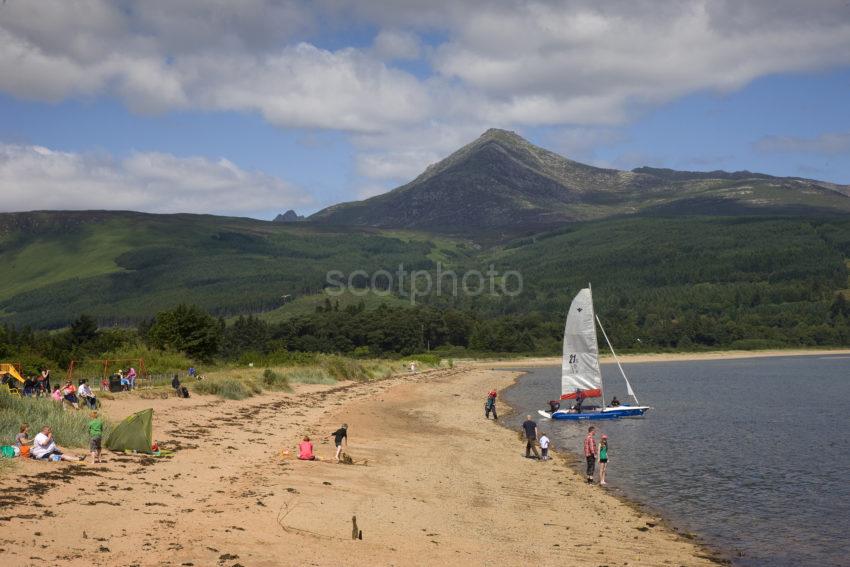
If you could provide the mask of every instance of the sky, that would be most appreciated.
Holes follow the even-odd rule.
[[[577,161],[622,169],[646,166],[693,170],[746,170],[850,184],[850,0],[677,0],[565,0],[561,1],[433,0],[7,0],[0,3],[0,211],[108,209],[225,214],[268,219],[290,208],[304,215],[338,202],[367,198],[406,183],[427,167],[493,127],[514,130],[535,143]]]

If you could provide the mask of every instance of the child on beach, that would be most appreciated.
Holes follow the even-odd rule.
[[[549,460],[548,452],[550,441],[544,432],[539,439],[539,443],[541,448],[541,460]]]
[[[103,420],[98,417],[98,411],[92,411],[90,415],[92,419],[88,422],[88,427],[90,439],[90,451],[94,463],[99,463],[101,459],[103,423]]]
[[[305,436],[302,442],[298,444],[299,451],[298,460],[317,460],[313,452],[313,445],[310,440],[309,436]]]
[[[29,427],[27,423],[22,423],[18,434],[16,434],[15,439],[14,445],[20,449],[26,446],[32,445],[32,441],[29,437]]]
[[[606,477],[608,458],[608,439],[607,435],[602,435],[599,450],[599,471],[600,485],[605,486],[606,484]]]
[[[336,450],[335,454],[335,458],[338,464],[340,461],[340,457],[343,446],[343,441],[347,447],[347,431],[348,425],[343,423],[342,427],[337,430],[330,435],[334,437],[334,441]]]
[[[489,419],[489,415],[492,411],[494,420],[498,420],[496,405],[497,392],[494,387],[488,394],[487,398],[485,402],[485,419]]]

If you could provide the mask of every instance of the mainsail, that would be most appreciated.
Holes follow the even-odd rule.
[[[576,399],[577,389],[582,391],[584,397],[602,397],[602,379],[598,359],[598,349],[591,289],[585,288],[576,295],[571,304],[566,323],[563,347],[562,378],[562,392],[561,399]]]

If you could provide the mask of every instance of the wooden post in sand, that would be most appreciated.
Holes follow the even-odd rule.
[[[359,531],[358,529],[356,516],[352,516],[352,525],[353,523],[352,532],[352,539],[358,539]]]

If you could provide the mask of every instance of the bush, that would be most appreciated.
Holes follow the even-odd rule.
[[[192,384],[192,388],[196,393],[205,394],[216,395],[226,399],[237,400],[241,400],[253,396],[262,392],[262,388],[251,380],[242,380],[232,377],[221,378],[201,381]]]
[[[337,381],[334,377],[330,376],[326,370],[321,368],[297,368],[287,373],[287,376],[290,381],[307,384],[335,384]]]
[[[368,381],[371,377],[364,367],[359,363],[351,359],[335,356],[329,356],[323,360],[321,366],[329,375],[337,380],[352,380],[361,382]]]
[[[289,392],[293,390],[289,384],[289,380],[287,376],[274,371],[267,367],[262,374],[262,382],[263,386],[269,389]]]
[[[22,398],[10,394],[4,390],[0,390],[0,439],[3,444],[11,444],[19,430],[21,423],[27,422],[30,426],[30,436],[33,437],[46,424],[53,428],[56,443],[61,446],[80,447],[87,447],[89,438],[87,425],[91,415],[88,410],[71,410],[63,411],[61,406],[49,398]],[[109,425],[105,426],[104,435],[108,434]]]
[[[785,347],[782,342],[768,339],[742,339],[731,342],[730,348],[734,350],[757,350],[776,349]]]
[[[406,357],[408,360],[420,362],[427,365],[435,367],[440,365],[441,359],[439,355],[427,353],[423,353],[421,354],[416,354]]]

